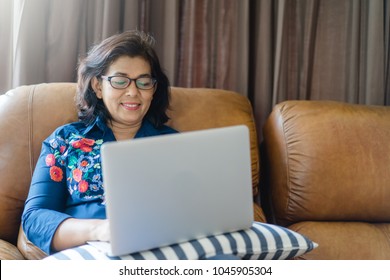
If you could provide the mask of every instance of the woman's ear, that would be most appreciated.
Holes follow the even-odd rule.
[[[100,81],[97,77],[93,77],[91,81],[91,85],[98,99],[102,99],[103,95],[102,94],[102,88],[101,79]]]

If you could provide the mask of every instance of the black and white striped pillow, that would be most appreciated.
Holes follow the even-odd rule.
[[[221,254],[232,254],[244,259],[290,259],[304,254],[316,248],[317,244],[301,234],[280,226],[258,222],[254,222],[250,229],[207,237],[141,252],[115,258],[109,257],[91,245],[85,245],[59,252],[48,257],[46,259],[128,259],[132,260],[145,259],[152,260],[169,259],[173,260],[180,259],[204,259]]]

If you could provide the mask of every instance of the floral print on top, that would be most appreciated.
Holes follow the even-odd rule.
[[[71,218],[87,219],[91,218],[106,219],[104,192],[104,187],[100,154],[101,147],[105,142],[116,141],[111,129],[98,118],[92,124],[86,125],[80,121],[59,127],[43,142],[40,156],[36,165],[22,217],[22,224],[24,232],[29,240],[48,254],[52,253],[51,248],[52,239],[59,224],[66,219]],[[177,133],[177,131],[167,126],[156,128],[148,121],[144,121],[135,138],[147,137],[165,134]]]
[[[56,182],[60,182],[64,179],[63,168],[67,168],[66,178],[68,187],[69,194],[78,196],[78,198],[86,200],[101,198],[104,200],[104,192],[102,178],[100,171],[101,167],[100,154],[100,149],[105,140],[99,139],[97,140],[86,138],[82,135],[79,135],[72,133],[68,139],[65,139],[59,136],[49,141],[51,149],[51,153],[47,154],[45,161],[46,165],[50,167],[49,173],[52,180]]]

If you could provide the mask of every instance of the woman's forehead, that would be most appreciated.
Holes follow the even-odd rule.
[[[142,57],[140,56],[133,57],[127,56],[120,56],[115,60],[111,63],[107,70],[107,72],[113,73],[114,72],[120,74],[127,75],[136,73],[140,74],[151,73],[151,67],[148,61]]]

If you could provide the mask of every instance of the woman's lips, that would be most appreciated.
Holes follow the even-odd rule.
[[[138,103],[121,103],[122,107],[127,110],[137,110],[141,105]]]

